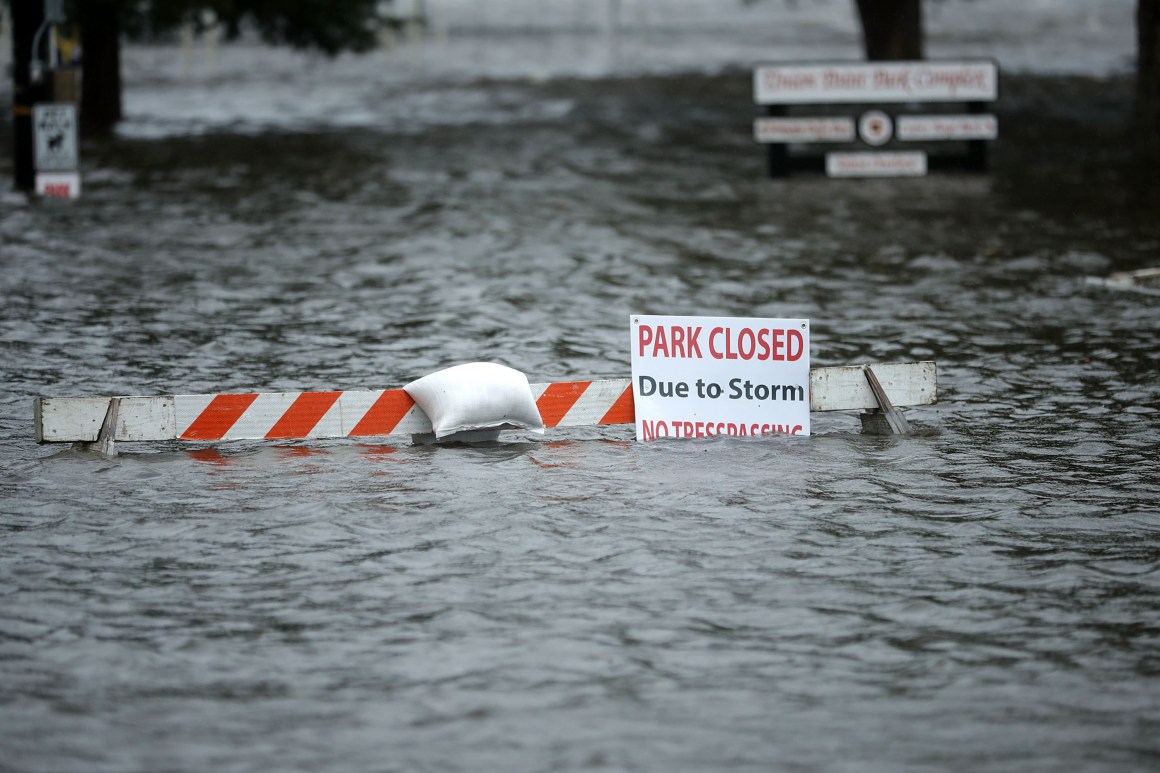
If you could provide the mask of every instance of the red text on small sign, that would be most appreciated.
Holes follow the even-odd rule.
[[[655,358],[702,359],[706,350],[711,358],[718,360],[743,360],[795,362],[801,358],[805,351],[804,338],[800,331],[790,328],[741,328],[713,327],[705,337],[707,346],[701,348],[702,327],[671,325],[650,326],[638,324],[637,343],[639,356]]]
[[[786,434],[797,435],[803,431],[802,425],[721,422],[644,420],[641,425],[642,432],[641,440],[646,441],[664,437],[687,438],[701,438],[722,435],[738,437],[756,437],[772,434]]]

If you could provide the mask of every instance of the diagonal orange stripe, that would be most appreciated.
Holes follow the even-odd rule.
[[[186,430],[181,437],[188,440],[220,440],[257,398],[256,392],[249,394],[220,394],[215,396],[209,404]]]
[[[390,434],[415,403],[408,393],[401,389],[394,389],[384,391],[359,422],[350,432],[349,437],[362,436],[385,435]]]
[[[305,392],[300,394],[265,436],[266,439],[289,438],[305,438],[318,423],[322,417],[341,396],[341,392]]]
[[[631,381],[613,405],[600,420],[598,424],[623,424],[635,422],[635,410],[632,385]]]
[[[537,401],[537,406],[545,427],[555,427],[575,404],[590,385],[591,381],[580,381],[576,382],[559,382],[551,383]]]

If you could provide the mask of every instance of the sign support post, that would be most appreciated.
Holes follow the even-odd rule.
[[[788,177],[790,173],[789,162],[789,151],[787,143],[768,143],[768,173],[771,178]],[[788,114],[788,108],[783,105],[767,105],[767,115],[771,118],[785,118]]]
[[[972,139],[967,141],[967,149],[965,167],[969,170],[982,173],[988,170],[988,141],[984,139]],[[976,101],[967,104],[967,110],[970,115],[985,115],[987,111],[987,103]]]

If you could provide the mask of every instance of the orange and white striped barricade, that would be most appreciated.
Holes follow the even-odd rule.
[[[36,438],[39,443],[82,443],[110,455],[116,442],[159,441],[212,442],[243,440],[302,440],[335,438],[366,439],[391,436],[424,435],[432,432],[431,421],[402,388],[382,390],[230,393],[190,395],[90,397],[36,397],[34,403]],[[880,412],[887,408],[933,404],[937,398],[936,365],[932,362],[873,364],[880,394],[877,398],[868,376],[868,366],[818,367],[810,370],[810,411],[858,410]],[[617,379],[561,381],[529,385],[546,428],[629,424],[635,421],[631,379]],[[864,422],[866,431],[878,431]]]

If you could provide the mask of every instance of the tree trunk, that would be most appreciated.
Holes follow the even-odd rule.
[[[923,37],[921,0],[857,0],[857,6],[862,24],[865,55],[868,60],[915,60],[923,58]]]
[[[83,58],[82,73],[82,88],[80,112],[82,133],[90,136],[108,134],[122,117],[120,42],[121,28],[117,2],[90,2],[81,5],[84,10],[80,19]]]
[[[1142,155],[1160,161],[1160,50],[1160,0],[1138,0],[1137,17],[1138,52],[1135,126],[1137,145]]]

